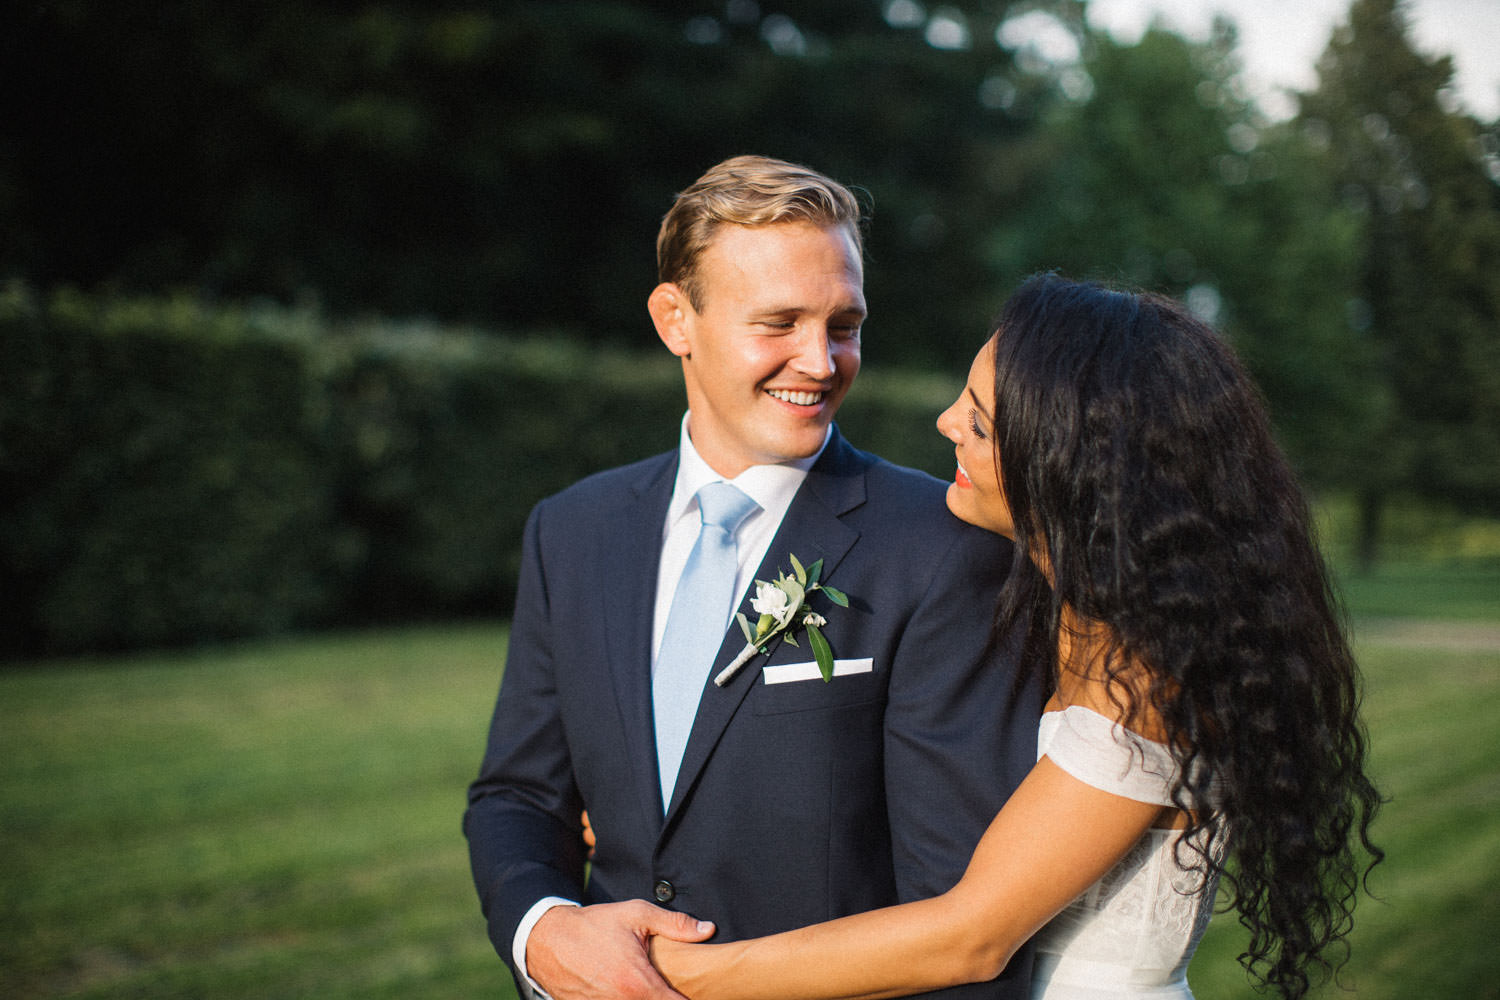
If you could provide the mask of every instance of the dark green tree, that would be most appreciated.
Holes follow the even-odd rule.
[[[1300,97],[1299,124],[1321,145],[1329,197],[1341,200],[1359,219],[1359,267],[1349,308],[1353,324],[1365,335],[1372,379],[1369,390],[1380,406],[1358,460],[1350,464],[1361,513],[1360,556],[1366,566],[1375,559],[1382,508],[1400,492],[1470,511],[1500,512],[1500,268],[1500,187],[1486,164],[1480,124],[1453,106],[1451,58],[1430,58],[1413,49],[1403,0],[1356,0],[1318,63],[1319,88]]]
[[[725,155],[759,152],[807,162],[869,192],[875,213],[869,236],[872,353],[884,359],[960,364],[1001,292],[978,246],[982,229],[1011,211],[1013,191],[990,182],[1005,149],[1032,128],[1046,88],[1010,85],[1011,58],[993,39],[1008,3],[974,0],[931,8],[872,0],[784,5],[746,0],[510,0],[506,3],[282,0],[241,8],[172,0],[141,6],[57,0],[25,5],[0,36],[0,76],[16,112],[0,117],[0,223],[12,237],[0,246],[0,271],[45,286],[64,283],[146,290],[186,286],[226,298],[316,296],[333,313],[423,314],[499,327],[572,327],[593,338],[642,343],[651,337],[642,302],[654,279],[653,239],[673,193]]]
[[[1131,46],[1102,35],[1081,34],[1086,96],[1053,109],[1036,143],[1046,168],[1034,173],[1028,211],[1018,224],[996,230],[992,246],[1003,270],[1015,274],[1045,268],[1158,290],[1183,299],[1230,335],[1268,397],[1282,441],[1313,482],[1338,483],[1346,455],[1370,419],[1356,339],[1346,321],[1344,305],[1356,272],[1353,213],[1320,197],[1319,165],[1300,131],[1268,122],[1244,93],[1232,24],[1221,20],[1208,42],[1194,42],[1155,28]]]

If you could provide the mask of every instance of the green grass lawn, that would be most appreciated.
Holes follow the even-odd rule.
[[[475,626],[253,643],[199,653],[46,664],[0,672],[0,952],[0,997],[139,998],[439,998],[510,997],[508,975],[488,945],[471,887],[459,824],[465,787],[476,768],[505,646],[502,626]],[[1361,904],[1347,980],[1361,998],[1500,997],[1500,788],[1500,650],[1404,646],[1397,632],[1373,630],[1360,642],[1376,776],[1390,799],[1376,834],[1391,856],[1372,881],[1379,898]],[[1200,999],[1252,997],[1233,957],[1240,948],[1232,918],[1219,917],[1190,973]],[[1441,618],[1455,594],[1468,622],[1500,622],[1493,569],[1444,592],[1439,571],[1421,570],[1426,596],[1399,605]],[[1348,587],[1357,622],[1390,611],[1402,587],[1373,581],[1366,591]]]
[[[1341,979],[1362,1000],[1409,998],[1500,999],[1500,951],[1494,940],[1500,924],[1500,712],[1500,651],[1439,651],[1392,645],[1363,644],[1359,650],[1367,678],[1366,720],[1372,739],[1372,769],[1387,799],[1374,835],[1388,857],[1370,878],[1375,898],[1362,899],[1357,912],[1352,957]],[[1216,917],[1188,975],[1199,998],[1254,998],[1234,960],[1245,941],[1232,913]],[[1330,988],[1319,996],[1343,995]]]
[[[488,945],[469,878],[460,824],[465,787],[477,767],[503,656],[504,630],[483,626],[254,644],[199,654],[58,665],[0,675],[0,845],[0,997],[270,998],[491,997],[510,995],[509,976]]]
[[[1500,622],[1500,562],[1491,563],[1425,564],[1405,564],[1386,568],[1370,575],[1346,574],[1342,580],[1342,590],[1349,605],[1362,618],[1419,618],[1458,622]]]

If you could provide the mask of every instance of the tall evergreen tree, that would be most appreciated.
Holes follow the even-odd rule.
[[[1318,63],[1319,88],[1301,96],[1298,122],[1324,148],[1329,197],[1340,199],[1360,216],[1360,263],[1349,321],[1364,334],[1373,382],[1369,391],[1380,407],[1360,460],[1350,464],[1361,510],[1361,561],[1368,566],[1375,558],[1382,509],[1394,494],[1407,493],[1470,510],[1500,511],[1500,267],[1500,187],[1485,165],[1480,123],[1453,107],[1451,58],[1431,58],[1413,49],[1404,0],[1356,0]]]

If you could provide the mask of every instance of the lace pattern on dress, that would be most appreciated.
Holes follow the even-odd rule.
[[[1175,987],[1188,995],[1184,978],[1187,965],[1211,914],[1216,885],[1205,884],[1203,872],[1182,868],[1177,861],[1180,831],[1153,828],[1100,880],[1054,918],[1038,933],[1038,996],[1070,996],[1063,984],[1105,991],[1111,996],[1136,996],[1147,990]],[[1039,730],[1039,757],[1045,754],[1072,776],[1092,786],[1144,802],[1168,806],[1180,770],[1165,746],[1132,733],[1088,708],[1074,706],[1044,715]],[[1196,856],[1185,844],[1181,852],[1185,862]]]

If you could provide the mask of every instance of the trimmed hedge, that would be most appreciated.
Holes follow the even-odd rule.
[[[9,658],[188,644],[319,627],[509,614],[523,522],[534,502],[591,472],[673,447],[685,402],[677,361],[663,350],[605,351],[556,334],[514,337],[413,323],[334,323],[310,311],[206,305],[189,298],[114,300],[61,292],[44,303],[22,286],[0,292],[0,656]],[[867,370],[841,412],[841,425],[858,444],[901,462],[947,475],[952,457],[931,423],[958,390],[959,379]]]
[[[316,413],[309,353],[299,337],[253,326],[241,313],[211,313],[176,302],[107,304],[64,294],[42,308],[12,288],[0,304],[0,554],[3,558],[4,653],[24,654],[118,649],[257,634],[289,628],[320,617],[336,604],[336,577],[327,540],[336,528],[328,438]]]
[[[457,614],[506,615],[510,610],[523,523],[535,501],[594,471],[672,447],[685,403],[675,359],[595,352],[564,338],[513,340],[478,333],[373,324],[339,337],[323,381],[342,464],[340,499],[344,522],[355,529],[360,548],[344,617],[353,620],[400,620]]]

